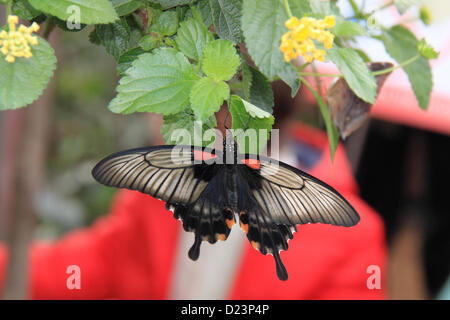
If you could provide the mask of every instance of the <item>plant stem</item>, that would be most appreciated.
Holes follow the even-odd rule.
[[[289,5],[288,0],[284,0],[284,6],[287,14],[290,19],[293,16]]]
[[[408,59],[397,65],[390,68],[385,69],[373,72],[372,71],[372,75],[376,76],[379,75],[389,73],[399,68],[401,68],[415,61],[421,57],[421,55],[419,54]]]
[[[384,74],[389,73],[395,70],[403,67],[415,61],[421,57],[421,55],[417,55],[408,59],[397,65],[390,68],[385,69],[373,72],[372,73],[373,76],[381,75]],[[310,73],[304,72],[298,72],[299,76],[305,77],[306,76],[321,77],[319,76],[326,77],[343,77],[343,75],[341,74],[334,74],[320,73],[314,72]]]
[[[12,6],[13,2],[14,1],[10,0],[6,2],[5,5],[6,21],[7,21],[8,16],[10,16],[12,12]]]

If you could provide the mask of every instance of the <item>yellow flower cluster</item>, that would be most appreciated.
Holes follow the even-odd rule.
[[[6,56],[5,60],[11,63],[15,62],[16,57],[23,57],[28,58],[32,57],[32,54],[30,45],[38,45],[38,37],[30,35],[34,32],[37,32],[39,29],[39,25],[35,22],[28,28],[21,24],[17,30],[16,26],[19,21],[18,17],[11,14],[8,18],[9,30],[8,32],[4,30],[0,32],[0,52]]]
[[[335,16],[328,16],[321,20],[309,17],[304,17],[299,20],[295,17],[293,17],[286,21],[285,25],[290,30],[282,36],[280,50],[283,52],[285,61],[288,62],[296,58],[301,54],[304,58],[305,62],[311,62],[315,59],[320,61],[324,61],[324,57],[326,53],[324,49],[317,49],[313,40],[323,43],[324,47],[329,50],[332,47],[335,36],[325,29],[334,27],[335,23]]]

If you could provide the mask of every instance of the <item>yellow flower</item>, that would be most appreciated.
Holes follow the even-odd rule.
[[[311,62],[314,60],[324,61],[325,50],[317,49],[313,40],[323,43],[325,49],[329,49],[333,46],[334,36],[330,31],[324,29],[335,27],[335,16],[328,16],[321,20],[309,17],[304,17],[300,19],[293,17],[286,21],[285,24],[289,31],[282,36],[281,41],[280,49],[283,53],[285,61],[288,62],[296,58],[300,55],[304,57],[305,62]]]
[[[39,29],[39,25],[34,22],[29,28],[21,24],[17,30],[17,25],[19,21],[18,17],[11,14],[8,18],[9,30],[8,32],[4,30],[0,32],[0,52],[6,56],[5,60],[11,63],[15,62],[16,57],[21,57],[28,58],[32,57],[32,54],[30,45],[38,45],[38,39],[36,36],[32,36],[32,32],[37,32]]]

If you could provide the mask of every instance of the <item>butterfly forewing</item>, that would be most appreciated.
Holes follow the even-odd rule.
[[[196,201],[208,183],[196,169],[194,153],[205,149],[188,146],[177,147],[171,146],[152,147],[129,150],[111,155],[103,160],[93,169],[92,174],[97,181],[108,186],[137,190],[167,202],[178,204],[186,204]],[[209,154],[215,155],[215,150],[207,150]]]
[[[259,171],[254,170],[253,174],[258,175],[262,178],[259,187],[251,191],[267,215],[271,215],[272,219],[277,223],[291,225],[311,223],[323,223],[341,226],[352,226],[359,222],[359,216],[352,206],[335,190],[323,182],[302,171],[297,169],[282,162],[277,162],[267,158],[262,158]]]

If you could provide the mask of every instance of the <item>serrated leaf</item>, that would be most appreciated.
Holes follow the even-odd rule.
[[[110,0],[112,3],[114,8],[119,16],[124,16],[129,14],[135,11],[144,5],[143,1],[137,0]]]
[[[174,7],[193,3],[195,1],[193,0],[150,0],[150,2],[156,3],[161,5],[163,9],[166,9]]]
[[[291,64],[286,63],[280,50],[280,41],[281,37],[288,29],[283,25],[288,18],[282,0],[244,0],[243,5],[242,28],[247,49],[257,67],[272,81],[278,74],[292,89],[293,97],[299,88],[298,76],[294,68]]]
[[[158,46],[159,39],[156,38],[151,35],[147,35],[143,37],[142,37],[138,44],[142,49],[146,51],[150,51]]]
[[[208,28],[213,24],[212,15],[212,10],[210,5],[209,0],[200,0],[196,2],[194,6],[201,16],[201,22]],[[190,17],[191,16],[196,19],[198,20],[194,15],[194,13],[189,9],[186,15],[186,17]]]
[[[137,59],[137,57],[145,52],[141,47],[137,47],[129,50],[123,53],[119,58],[117,62],[117,75],[122,76],[125,71],[130,67],[131,67],[133,61]]]
[[[365,28],[361,25],[352,21],[343,21],[335,26],[334,28],[330,29],[331,32],[337,36],[343,37],[347,37],[364,36],[368,34]]]
[[[239,43],[242,39],[241,22],[241,18],[242,0],[209,0],[210,7],[212,12],[214,28],[217,34],[222,38],[228,39],[234,43]]]
[[[22,58],[16,58],[16,62],[12,63],[5,61],[5,56],[0,52],[0,110],[13,109],[19,108],[28,105],[37,99],[42,93],[51,78],[56,67],[56,59],[53,48],[43,39],[39,37],[37,45],[32,45],[31,50],[33,55],[30,59]]]
[[[205,74],[215,80],[222,80],[226,81],[231,79],[236,72],[240,64],[240,59],[232,43],[229,40],[219,39],[207,43],[203,51],[203,56],[201,60],[202,69]]]
[[[384,30],[381,36],[383,42],[389,55],[399,63],[401,63],[415,56],[420,55],[418,48],[418,41],[412,32],[402,26],[395,26],[390,29]],[[403,69],[406,73],[410,82],[420,107],[425,110],[427,109],[432,88],[432,75],[430,65],[428,60],[422,56],[413,62],[403,67]]]
[[[164,121],[161,128],[161,132],[163,139],[167,144],[190,145],[197,145],[208,146],[215,142],[215,134],[207,140],[203,140],[205,131],[216,128],[217,123],[214,115],[208,118],[203,122],[196,120],[193,113],[189,110],[185,110],[176,114],[164,116]],[[189,133],[186,137],[185,133]]]
[[[130,42],[131,36],[131,31],[126,19],[127,18],[122,17],[118,22],[111,24],[97,25],[95,31],[95,37],[93,34],[91,41],[95,41],[104,46],[107,52],[113,56],[114,56],[117,61],[120,55],[129,49],[133,46]]]
[[[70,9],[71,6],[79,7],[80,13],[80,22],[86,24],[97,24],[112,23],[119,18],[110,1],[106,0],[57,0],[59,1],[51,0],[29,0],[30,4],[37,9],[57,17],[62,20],[66,20],[74,14]]]
[[[30,4],[28,0],[17,0],[13,2],[13,5],[12,10],[14,14],[25,20],[31,20],[41,14],[41,11],[40,11],[36,9]]]
[[[362,59],[356,51],[350,48],[339,48],[335,45],[333,48],[327,51],[327,56],[337,67],[343,75],[349,86],[355,94],[363,100],[372,104],[375,102],[377,91],[377,85],[374,77]]]
[[[232,95],[230,99],[229,110],[232,117],[232,129],[235,130],[241,129],[245,131],[235,131],[235,136],[240,152],[256,154],[261,152],[264,148],[270,136],[270,132],[274,122],[273,116],[235,95]],[[260,129],[266,130],[267,135],[261,134]],[[248,141],[245,135],[252,136],[252,140]],[[268,115],[265,117],[262,115]],[[254,139],[256,139],[256,144],[254,140]]]
[[[224,100],[228,98],[230,90],[228,85],[223,81],[217,81],[208,77],[204,77],[196,81],[196,82],[192,88],[190,96],[190,102],[193,110],[196,116],[196,118],[203,121],[211,116],[216,112],[219,111],[220,107],[223,103]]]
[[[108,108],[113,112],[118,113],[147,112],[153,112],[166,115],[177,113],[181,111],[189,105],[189,97],[191,89],[198,77],[195,73],[192,66],[184,55],[171,48],[155,48],[152,53],[146,53],[142,54],[135,60],[130,68],[126,71],[126,75],[121,79],[117,88],[118,94],[111,102]]]
[[[260,72],[256,69],[250,66],[245,64],[243,67],[243,79],[244,87],[245,99],[249,101],[254,105],[264,110],[270,114],[273,112],[274,99],[272,89],[266,77]]]
[[[152,25],[150,25],[149,30],[150,32],[154,32],[161,36],[170,36],[176,33],[178,25],[178,19],[176,11],[165,11],[158,15]]]
[[[188,57],[196,61],[200,61],[204,47],[210,41],[214,40],[213,36],[210,31],[206,29],[204,25],[196,20],[190,18],[180,24],[175,40],[179,49]]]

